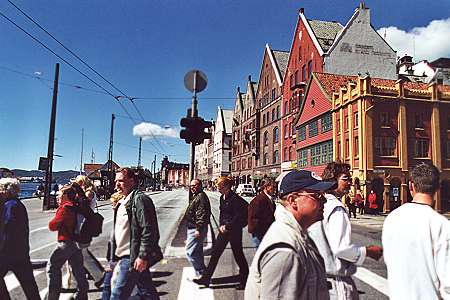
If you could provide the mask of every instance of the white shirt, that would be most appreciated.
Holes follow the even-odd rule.
[[[384,249],[384,259],[387,266],[389,290],[390,299],[425,299],[429,300],[438,299],[450,299],[450,222],[444,217],[427,205],[415,203],[406,203],[389,214],[384,223],[382,235],[382,241]]]
[[[127,203],[130,200],[131,192],[128,196],[122,199],[118,203],[118,205],[116,217],[116,221],[114,227],[114,231],[116,244],[116,248],[115,255],[121,257],[126,255],[130,255],[130,224],[129,224],[127,212],[125,207]]]
[[[352,276],[356,271],[356,266],[362,265],[366,257],[366,248],[363,246],[359,246],[351,243],[351,224],[347,212],[342,203],[333,194],[325,194],[327,201],[324,205],[324,220],[314,223],[308,230],[310,236],[316,244],[320,253],[324,259],[327,274],[342,276]]]

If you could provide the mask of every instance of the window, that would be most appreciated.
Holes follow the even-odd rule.
[[[235,164],[236,163],[232,162],[232,168],[231,166],[233,172],[235,169]]]
[[[337,119],[336,121],[337,125],[336,123],[337,130],[337,133],[340,133],[341,132],[340,119]]]
[[[332,122],[331,115],[332,114],[328,113],[322,117],[321,122],[321,132],[323,133],[332,130]]]
[[[308,153],[308,149],[300,149],[302,150],[298,150],[297,158],[297,163],[299,168],[304,168],[308,166],[308,159],[307,155]]]
[[[415,128],[424,128],[424,114],[422,113],[416,113],[415,116]]]
[[[299,141],[307,140],[306,139],[306,125],[305,125],[298,127],[298,137]]]
[[[355,129],[358,128],[359,124],[358,116],[358,112],[356,112],[354,113],[353,124]]]
[[[267,115],[263,114],[263,127],[266,123],[266,116]]]
[[[308,63],[308,78],[310,78],[313,71],[313,63],[311,59]]]
[[[288,108],[289,110],[288,106],[288,102],[286,102],[288,101],[284,102],[284,115],[288,115],[288,111],[289,113]]]
[[[284,127],[284,137],[286,140],[289,136],[288,128],[288,124],[285,124]]]
[[[347,114],[344,118],[344,131],[348,131],[349,127],[349,119]]]
[[[289,129],[288,127],[289,133],[289,137],[291,137],[293,133],[292,130],[292,124],[290,121],[289,125]]]
[[[286,146],[284,149],[284,160],[285,162],[288,161],[288,149]]]
[[[266,114],[266,119],[268,125],[269,122],[269,111],[267,111]]]
[[[273,143],[278,143],[279,141],[279,131],[278,127],[275,127],[273,130]]]
[[[301,46],[299,46],[298,55],[298,60],[301,61],[302,59],[302,53],[301,48],[302,50]]]
[[[302,81],[305,82],[306,82],[307,78],[306,79],[307,75],[306,70],[306,65],[303,65],[302,70]]]
[[[390,121],[390,114],[387,112],[381,112],[380,117],[380,126],[383,127],[389,127],[391,126]]]
[[[295,81],[296,86],[299,82],[298,74],[298,70],[295,71],[295,77],[294,75]]]
[[[396,154],[396,138],[394,137],[375,137],[375,153],[380,156],[395,156]]]
[[[268,153],[264,153],[263,159],[263,163],[264,165],[268,165],[269,163]]]
[[[343,157],[348,158],[349,156],[349,139],[346,139],[345,144],[345,156]]]
[[[273,164],[275,164],[279,162],[279,153],[277,149],[275,152],[274,150],[273,159]]]
[[[252,167],[252,159],[250,156],[248,159],[248,168],[251,169]]]
[[[276,90],[274,87],[271,92],[271,100],[274,100],[276,97]]]
[[[330,141],[321,144],[321,165],[326,164],[332,161],[333,157],[333,150],[332,141]]]
[[[429,156],[429,140],[427,139],[416,139],[415,142],[415,157],[418,158],[428,158]]]
[[[291,145],[289,148],[289,156],[288,154],[289,161],[292,161],[293,159],[293,148]]]
[[[241,163],[242,165],[242,169],[245,170],[246,168],[246,160],[244,159],[243,158]]]
[[[318,135],[318,122],[316,119],[308,124],[308,135],[309,137],[313,137]]]
[[[353,147],[354,151],[354,156],[357,157],[359,156],[359,137],[354,137],[354,143]]]
[[[289,111],[290,113],[293,109],[292,97],[289,101]]]
[[[310,148],[311,159],[311,166],[317,166],[321,164],[321,149],[320,145],[315,145]]]
[[[275,121],[275,109],[272,109],[271,116],[271,120],[272,122]]]
[[[268,133],[266,130],[263,135],[263,142],[264,146],[268,146]]]
[[[276,108],[276,118],[277,120],[280,119],[280,108],[279,104]]]

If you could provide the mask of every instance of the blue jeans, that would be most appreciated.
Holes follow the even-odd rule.
[[[195,272],[197,276],[201,276],[206,268],[204,263],[203,242],[206,237],[208,227],[204,226],[199,230],[200,236],[196,239],[195,234],[196,229],[187,229],[186,253],[187,258],[194,268]]]
[[[48,300],[58,300],[61,292],[62,274],[61,268],[66,261],[68,261],[72,269],[73,274],[77,282],[78,294],[79,297],[87,299],[87,295],[89,286],[83,264],[83,257],[81,251],[73,241],[59,241],[57,246],[53,251],[48,262],[47,266]]]
[[[253,234],[252,235],[252,239],[254,244],[257,250],[258,248],[261,243],[262,239],[260,239],[257,235]]]
[[[103,281],[102,295],[101,300],[109,300],[111,295],[111,281],[115,264],[114,262],[109,262],[109,268],[112,270],[105,271]]]
[[[132,268],[131,263],[129,258],[123,258],[117,263],[116,268],[119,268],[119,271],[115,285],[111,292],[110,300],[125,300],[129,298],[135,286],[137,286],[138,296],[142,299],[155,300],[159,300],[159,295],[158,297],[157,291],[153,283],[150,271],[148,269],[142,272],[138,272]]]

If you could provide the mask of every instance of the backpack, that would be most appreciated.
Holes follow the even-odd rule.
[[[91,208],[87,207],[75,206],[75,213],[80,214],[85,218],[78,233],[76,232],[73,233],[73,240],[79,243],[90,243],[93,237],[99,236],[102,232],[103,222],[104,218],[100,213],[94,212]]]

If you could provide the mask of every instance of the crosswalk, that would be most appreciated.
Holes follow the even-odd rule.
[[[177,298],[177,300],[214,300],[214,290],[211,288],[200,287],[191,281],[195,274],[193,267],[184,267],[182,271]],[[364,282],[383,294],[387,296],[388,292],[387,280],[381,276],[378,275],[363,267],[358,267],[358,270],[354,277]],[[20,284],[13,274],[9,274],[4,278],[8,291],[10,292],[20,287]],[[33,274],[35,278],[39,276],[45,276],[45,270],[34,270]],[[73,293],[61,293],[60,300],[70,299]],[[47,292],[47,287],[43,287],[40,291],[40,295],[43,300]],[[63,282],[67,282],[68,273],[63,274]],[[172,295],[169,299],[172,299],[176,296]],[[150,270],[154,272],[155,270]]]

